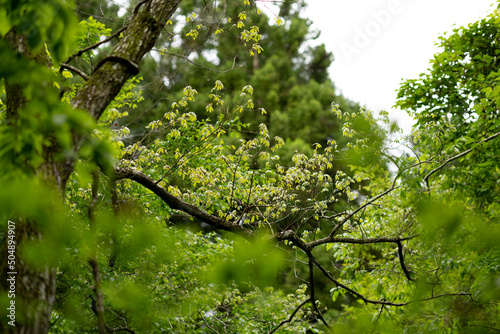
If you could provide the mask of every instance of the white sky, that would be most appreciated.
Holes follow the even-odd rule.
[[[345,97],[358,102],[374,111],[387,110],[407,134],[412,123],[409,117],[404,112],[392,109],[396,96],[395,90],[399,87],[402,78],[407,79],[416,78],[429,67],[429,60],[437,50],[435,43],[440,35],[446,31],[451,32],[454,24],[461,27],[484,17],[496,7],[491,6],[496,0],[307,0],[308,6],[305,16],[313,21],[313,26],[322,31],[320,42],[325,43],[328,49],[334,53],[335,60],[330,70],[332,80]]]

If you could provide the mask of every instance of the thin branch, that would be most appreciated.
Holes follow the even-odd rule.
[[[123,331],[135,334],[135,333],[136,332],[129,328],[127,322],[125,318],[120,316],[117,314],[112,310],[110,310],[114,315],[116,318],[122,320],[124,324],[124,326],[119,327],[115,327],[113,328],[109,326],[106,323],[106,327],[107,331],[111,333]]]
[[[474,150],[474,147],[469,149],[446,160],[439,166],[430,171],[423,179],[426,183],[428,188],[429,186],[429,182],[428,180],[430,176],[444,167],[449,163],[464,156],[468,154]],[[478,144],[484,143],[496,138],[496,137],[500,136],[500,132],[499,132],[495,134],[482,140],[477,143]]]
[[[218,334],[220,333],[211,326],[210,325],[206,320],[204,316],[202,315],[200,310],[198,310],[198,312],[202,319],[209,329],[213,331],[213,332]]]
[[[124,26],[118,30],[113,34],[107,38],[102,41],[99,42],[80,50],[68,57],[68,59],[62,64],[68,64],[75,58],[80,56],[86,52],[87,52],[98,47],[103,44],[107,43],[108,42],[117,36],[126,29],[127,29],[128,26]]]
[[[289,317],[289,318],[282,321],[274,328],[268,333],[271,334],[275,332],[286,323],[290,323],[292,321],[294,317],[301,308],[309,302],[312,300],[308,299],[298,305],[293,312]]]
[[[94,247],[90,256],[88,262],[92,269],[92,272],[95,284],[94,288],[96,296],[96,304],[95,311],[98,318],[98,330],[100,334],[105,334],[106,332],[104,313],[104,297],[102,289],[101,276],[97,259],[96,251],[97,245],[93,245]],[[95,237],[96,234],[95,211],[98,201],[98,196],[99,176],[97,171],[92,172],[92,184],[91,188],[92,198],[88,210],[88,215],[90,228]]]
[[[403,252],[403,247],[401,241],[402,240],[400,240],[396,242],[398,247],[398,255],[400,262],[401,267],[405,275],[409,281],[413,281],[415,280],[411,277],[410,272],[407,268],[404,261]]]
[[[374,202],[388,194],[399,187],[394,187],[393,185],[393,187],[374,197],[367,202],[356,209],[346,216],[342,221],[337,224],[333,230],[332,230],[327,238],[331,238],[334,236],[338,229],[339,229],[351,218],[360,211],[370,205]]]
[[[212,72],[221,73],[226,73],[235,69],[236,57],[233,59],[233,63],[231,68],[230,69],[222,70],[218,70],[204,66],[204,65],[197,63],[191,60],[186,56],[161,50],[153,50],[164,54],[165,54],[181,58],[185,60],[194,65]]]
[[[132,333],[130,334],[135,334],[135,331],[127,327],[115,327],[113,328],[107,325],[106,324],[106,328],[108,332],[113,333],[122,331]]]
[[[345,285],[341,283],[334,278],[330,272],[328,272],[314,257],[314,263],[319,270],[331,281],[338,286],[342,288],[362,300],[366,303],[379,305],[402,306],[403,306],[409,303],[395,303],[383,301],[377,301],[366,298],[366,297]]]
[[[225,230],[249,237],[253,235],[253,231],[244,228],[236,223],[228,221],[208,213],[196,206],[186,202],[176,197],[159,185],[152,179],[143,173],[131,168],[116,168],[115,171],[117,180],[124,179],[130,179],[142,185],[152,191],[164,201],[168,205],[173,209],[182,211],[216,228]]]
[[[215,136],[222,130],[222,126],[219,126],[219,127],[210,133],[206,135],[197,142],[194,144],[175,161],[173,165],[169,167],[169,169],[165,172],[161,178],[156,181],[155,180],[155,184],[158,184],[164,179],[173,171],[175,167],[180,164],[181,160],[185,157],[188,156],[191,151],[192,151],[200,145],[204,144],[207,140],[209,143],[216,138]],[[214,137],[211,140],[210,137]]]
[[[402,241],[406,241],[417,237],[417,235],[402,238],[396,237],[385,237],[367,238],[359,239],[355,238],[339,237],[333,238],[335,237],[327,237],[320,239],[312,241],[306,244],[308,248],[312,249],[320,245],[330,243],[337,243],[360,244],[364,244],[387,243],[397,243]]]
[[[62,63],[60,66],[60,71],[63,71],[61,70],[66,69],[72,72],[73,72],[81,77],[86,81],[90,80],[89,79],[89,77],[81,70],[75,67],[65,63]]]
[[[500,329],[495,328],[493,327],[487,326],[477,325],[471,324],[468,326],[475,327],[480,327],[484,328],[498,332],[500,332]]]
[[[368,304],[395,306],[399,307],[408,305],[412,303],[419,302],[427,301],[447,296],[471,296],[471,293],[446,293],[417,300],[410,301],[402,303],[397,303],[384,301],[384,300],[380,301],[372,300],[366,297],[338,281],[314,258],[314,263],[318,269],[323,272],[324,275],[331,281],[338,286],[344,289],[350,293],[354,295]]]
[[[330,329],[330,327],[323,317],[316,303],[314,287],[314,263],[315,259],[311,252],[308,253],[309,261],[309,270],[310,278],[309,282],[310,290],[310,300],[313,306],[313,308],[316,312],[317,316],[323,323],[326,327]]]
[[[439,295],[433,296],[426,298],[407,302],[406,305],[411,303],[418,302],[428,301],[431,300],[448,296],[472,296],[472,294],[470,293],[445,293]]]
[[[430,159],[424,161],[420,161],[420,159],[419,158],[419,162],[405,168],[399,171],[395,177],[392,184],[392,187],[395,187],[396,185],[397,180],[402,176],[402,174],[408,170],[412,169],[421,165],[425,163],[429,163],[434,162]]]

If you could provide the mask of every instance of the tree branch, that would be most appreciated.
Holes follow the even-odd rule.
[[[145,174],[131,168],[116,168],[115,171],[117,180],[124,179],[130,179],[142,185],[152,191],[164,201],[170,208],[177,210],[182,211],[216,228],[229,231],[238,234],[244,235],[248,237],[253,235],[253,231],[244,228],[236,223],[230,222],[208,213],[196,206],[186,202],[176,197],[170,193]]]
[[[448,296],[471,296],[471,293],[446,293],[417,300],[410,301],[402,303],[398,303],[383,301],[378,301],[369,299],[352,289],[336,280],[330,272],[328,272],[314,257],[314,263],[323,273],[328,279],[338,286],[344,289],[350,293],[354,295],[368,304],[384,305],[391,306],[395,306],[399,307],[408,305],[412,303],[426,301],[443,297]]]
[[[449,163],[466,155],[473,151],[474,148],[471,148],[446,160],[439,166],[430,171],[423,179],[427,185],[428,188],[429,186],[429,182],[428,180],[430,176],[444,167]],[[478,142],[477,144],[479,144],[490,141],[490,140],[494,139],[500,135],[500,132],[497,133]]]
[[[129,64],[138,64],[145,54],[151,50],[167,21],[173,14],[182,0],[151,0],[146,9],[137,13],[132,18],[125,31],[123,36],[109,56],[113,59],[126,59],[128,64],[112,61],[107,61],[95,71],[90,78],[78,92],[73,100],[72,104],[76,108],[87,110],[94,119],[99,119],[104,110],[115,97],[129,78],[133,75],[134,71]]]
[[[290,316],[289,318],[282,321],[274,328],[268,333],[271,334],[275,332],[282,326],[286,323],[290,323],[293,319],[297,312],[305,305],[312,300],[309,299],[307,299],[301,303],[296,307],[294,311]]]
[[[107,43],[108,42],[117,36],[126,29],[127,29],[127,25],[118,30],[110,36],[102,41],[99,42],[80,50],[68,57],[68,59],[61,65],[68,65],[74,58],[79,57],[84,54],[84,53],[96,48],[103,44]]]
[[[320,245],[330,243],[337,243],[360,244],[364,244],[387,243],[397,243],[403,241],[409,240],[418,236],[416,235],[412,236],[406,237],[405,238],[393,237],[387,237],[365,238],[361,239],[342,237],[327,237],[320,239],[312,241],[306,244],[308,248],[312,249]]]
[[[398,255],[400,262],[401,267],[405,275],[409,281],[413,281],[415,280],[411,277],[410,272],[407,268],[404,261],[403,252],[403,247],[401,241],[402,240],[400,240],[396,242],[398,247]]]
[[[73,66],[63,63],[60,67],[60,71],[66,69],[77,74],[81,77],[86,81],[88,81],[90,77],[81,70]]]
[[[317,316],[323,323],[326,327],[330,329],[330,327],[323,317],[321,313],[316,304],[315,294],[314,287],[314,263],[315,259],[311,252],[308,252],[309,264],[310,283],[309,281],[310,289],[310,300],[313,306],[313,308],[316,312]]]
[[[97,245],[93,245],[94,248],[92,250],[88,262],[92,269],[92,272],[95,283],[95,287],[94,288],[96,296],[95,307],[95,312],[98,318],[98,328],[99,334],[106,334],[106,328],[104,314],[104,295],[102,289],[102,280],[97,259],[96,251]],[[92,185],[91,189],[92,195],[88,210],[89,225],[93,234],[96,235],[95,209],[97,208],[98,201],[99,176],[97,171],[93,171],[92,176]]]
[[[367,202],[356,209],[346,216],[342,221],[337,224],[333,230],[332,230],[327,238],[330,238],[334,236],[337,230],[341,228],[345,223],[357,213],[362,210],[366,207],[370,205],[377,200],[381,198],[399,187],[393,187],[374,197]]]

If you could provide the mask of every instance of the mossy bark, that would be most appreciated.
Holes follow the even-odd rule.
[[[143,56],[151,50],[166,23],[180,4],[181,0],[151,0],[146,2],[135,12],[123,37],[111,54],[94,72],[73,100],[73,107],[85,110],[97,121],[110,102],[114,99],[128,79],[137,72],[139,63]],[[18,305],[16,317],[16,326],[8,326],[4,320],[0,321],[0,333],[26,333],[33,334],[49,332],[51,314],[56,292],[56,268],[45,266],[32,267],[20,258],[17,263],[16,298],[22,305]],[[63,200],[66,183],[73,170],[74,160],[58,161],[55,158],[61,148],[55,145],[45,148],[44,156],[45,162],[37,168],[36,175],[50,187],[57,187]],[[10,125],[14,126],[18,111],[26,101],[23,94],[23,87],[6,84],[7,94],[8,118],[12,121]],[[17,222],[16,239],[19,248],[26,242],[44,238],[36,227],[36,222],[30,222],[20,217]],[[33,61],[41,61],[36,57],[30,55],[22,37],[12,33],[9,42],[12,49]],[[0,257],[1,275],[0,287],[8,291],[7,272],[7,243],[2,242]],[[73,150],[78,151],[80,144],[85,138],[75,136]]]

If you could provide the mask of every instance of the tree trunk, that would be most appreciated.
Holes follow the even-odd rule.
[[[56,286],[56,268],[45,266],[35,268],[26,264],[24,260],[20,255],[18,250],[25,244],[42,238],[41,234],[37,231],[36,224],[20,218],[14,220],[15,226],[16,252],[15,266],[16,274],[11,274],[7,266],[7,242],[3,241],[1,250],[2,260],[1,286],[4,291],[12,291],[10,283],[15,280],[15,298],[11,299],[15,301],[13,312],[15,318],[9,318],[3,319],[0,323],[0,333],[23,333],[30,334],[47,333],[49,329],[50,319],[53,304],[55,300]],[[5,323],[6,320],[11,323]]]
[[[87,111],[97,121],[109,103],[113,100],[130,77],[138,73],[138,65],[143,56],[151,50],[165,25],[177,8],[181,0],[150,0],[141,2],[135,10],[127,29],[123,32],[124,36],[109,56],[99,63],[89,79],[79,91],[73,101],[73,106]],[[56,297],[56,269],[46,265],[30,267],[17,252],[16,257],[16,274],[9,274],[8,260],[8,243],[2,240],[0,257],[1,281],[0,286],[4,292],[11,288],[10,279],[15,276],[15,326],[9,325],[4,317],[0,323],[0,333],[23,333],[30,334],[45,333],[49,331],[52,308]],[[74,160],[54,161],[59,149],[56,144],[51,147],[46,147],[44,154],[45,163],[34,173],[48,186],[58,188],[62,201],[64,201],[66,183],[73,170]],[[16,226],[15,231],[16,248],[21,248],[27,242],[43,239],[35,221],[29,221],[24,218],[18,218],[15,222]],[[9,126],[15,126],[18,111],[25,102],[23,88],[18,85],[10,85],[6,81],[7,113]],[[15,33],[15,28],[5,36],[11,48],[18,53],[40,63],[40,55],[34,56],[30,55],[23,37]],[[75,137],[73,150],[78,151],[84,137]]]

